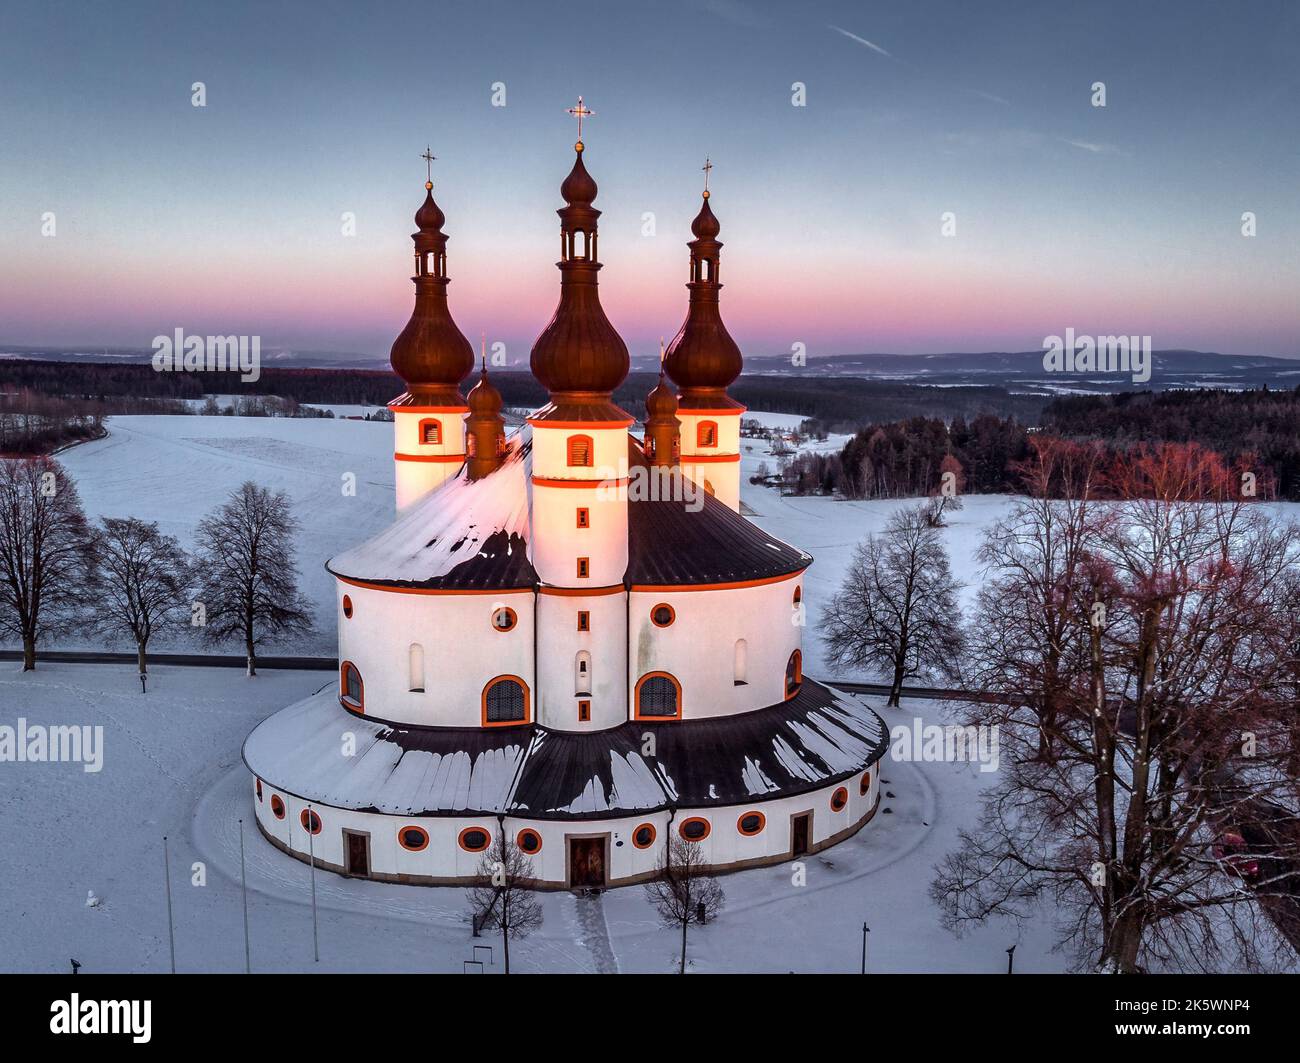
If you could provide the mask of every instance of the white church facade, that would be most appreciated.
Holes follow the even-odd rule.
[[[669,838],[678,835],[701,846],[708,864],[721,871],[784,861],[831,846],[860,830],[878,808],[886,727],[865,704],[802,675],[802,587],[811,556],[767,534],[739,513],[741,405],[727,394],[743,363],[719,313],[719,229],[707,192],[691,231],[688,318],[667,350],[641,426],[611,397],[629,372],[629,352],[599,305],[596,191],[579,140],[573,169],[562,184],[560,305],[532,348],[531,368],[551,399],[508,436],[486,365],[466,397],[460,386],[474,371],[474,353],[448,311],[445,220],[428,183],[415,234],[416,310],[393,346],[392,363],[408,390],[393,402],[397,519],[387,530],[328,562],[337,586],[340,663],[337,685],[263,720],[243,745],[257,823],[273,845],[338,873],[421,884],[467,883],[498,837],[530,856],[540,889],[614,886],[650,878]],[[639,488],[652,479],[667,489],[650,498]]]

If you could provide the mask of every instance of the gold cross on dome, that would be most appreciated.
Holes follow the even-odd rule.
[[[710,173],[712,166],[710,159],[706,156],[706,162],[702,168],[705,175],[704,182],[704,191],[708,193],[708,185]]]
[[[576,107],[568,108],[567,113],[572,116],[576,117],[578,125],[577,129],[579,142],[581,142],[582,133],[581,132],[583,117],[594,117],[594,112],[584,106],[583,97],[579,95]]]
[[[432,155],[430,146],[426,146],[426,152],[421,154],[421,158],[425,159],[426,163],[427,177],[427,182],[431,182],[431,167],[432,161],[435,161],[436,157]]]

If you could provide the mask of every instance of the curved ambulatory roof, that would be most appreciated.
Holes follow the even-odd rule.
[[[698,810],[771,800],[812,791],[858,773],[879,760],[888,747],[888,730],[879,716],[858,699],[805,678],[797,695],[781,704],[738,715],[659,723],[638,719],[601,732],[562,732],[531,725],[507,728],[427,728],[392,725],[346,713],[332,691],[324,691],[268,718],[250,734],[243,748],[243,760],[252,773],[282,791],[329,806],[398,815],[511,814],[536,819],[605,818],[672,808]],[[357,754],[351,758],[336,755],[340,727],[357,734]],[[647,728],[656,735],[656,757],[648,760],[641,752]]]
[[[526,425],[511,438],[501,468],[474,482],[463,471],[410,508],[393,525],[370,540],[329,560],[327,569],[341,578],[396,588],[462,590],[532,589],[540,584],[529,557],[529,511],[531,499],[532,429]],[[776,579],[800,572],[812,562],[811,556],[772,536],[718,500],[697,490],[698,509],[681,501],[641,500],[635,491],[629,499],[629,561],[624,582],[627,586],[702,585]],[[629,436],[629,463],[645,471],[645,457]]]

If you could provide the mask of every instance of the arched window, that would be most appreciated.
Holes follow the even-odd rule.
[[[587,651],[580,651],[575,657],[575,695],[584,696],[590,696],[592,689],[591,666],[591,654]]]
[[[716,422],[710,421],[700,421],[697,427],[697,446],[704,448],[713,448],[718,446],[718,427]]]
[[[795,650],[789,659],[786,670],[785,679],[785,691],[787,699],[792,697],[797,693],[802,681],[802,664],[801,651]]]
[[[410,692],[424,692],[425,688],[424,669],[424,652],[421,644],[410,644],[408,656],[409,686]]]
[[[801,585],[797,585],[794,590],[792,601],[794,605],[799,605],[802,601],[802,589]]]
[[[676,679],[666,673],[659,672],[644,675],[637,684],[636,692],[637,718],[660,719],[680,718],[681,689]]]
[[[591,437],[586,435],[575,435],[569,437],[567,441],[567,464],[571,467],[591,467],[593,463],[593,442]]]
[[[360,672],[350,661],[343,661],[340,668],[340,697],[346,707],[359,711],[364,711],[364,686]]]
[[[707,496],[711,497],[715,497],[715,489],[709,480],[705,479],[704,484],[704,489]]]
[[[419,438],[421,443],[427,445],[438,445],[442,443],[442,426],[440,421],[436,419],[422,419],[419,426]]]
[[[482,721],[485,726],[514,724],[526,722],[528,718],[528,691],[522,680],[514,676],[501,676],[491,681],[485,688],[483,694],[483,716]]]
[[[342,599],[342,610],[345,618],[350,619],[353,615],[354,608],[352,600],[349,595],[345,594]]]
[[[734,649],[733,676],[734,685],[744,685],[748,682],[746,676],[747,668],[747,643],[745,639],[736,640]]]

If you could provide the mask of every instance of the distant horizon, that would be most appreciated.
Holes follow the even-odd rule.
[[[758,0],[666,0],[654,10],[617,6],[585,14],[513,0],[431,5],[399,0],[365,11],[303,2],[178,7],[148,0],[111,6],[71,0],[9,5],[1,48],[0,328],[33,346],[142,348],[169,331],[260,336],[265,347],[381,358],[411,313],[411,219],[424,194],[426,145],[432,145],[434,193],[447,218],[451,313],[475,348],[483,332],[520,365],[555,307],[558,187],[573,161],[574,124],[565,112],[581,94],[595,115],[583,129],[587,167],[599,185],[602,301],[629,348],[643,352],[674,336],[685,315],[689,232],[710,158],[711,201],[721,225],[724,321],[743,350],[780,353],[802,343],[811,359],[876,350],[906,355],[1034,350],[1052,333],[1151,335],[1155,349],[1201,349],[1236,357],[1300,358],[1300,200],[1294,145],[1300,142],[1300,4],[1251,0],[1230,8],[1162,0],[1026,7],[1016,0],[926,0],[874,9],[846,0],[817,0],[799,9]]]

